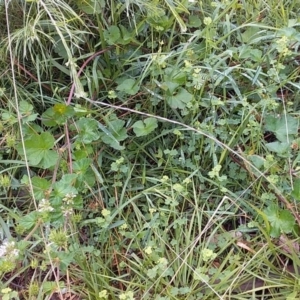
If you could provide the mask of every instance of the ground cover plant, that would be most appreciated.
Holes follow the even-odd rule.
[[[201,1],[152,0],[144,1],[119,0],[33,1],[0,1],[0,107],[1,111],[0,186],[0,299],[159,299],[299,299],[299,203],[300,199],[299,154],[299,63],[300,27],[298,1],[268,0],[239,0]]]

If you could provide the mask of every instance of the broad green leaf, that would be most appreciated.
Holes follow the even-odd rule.
[[[147,275],[150,279],[154,279],[157,275],[157,267],[153,267],[153,268],[147,270]]]
[[[194,281],[195,280],[203,282],[208,282],[209,280],[209,276],[207,274],[203,273],[203,269],[201,268],[196,268],[193,274]]]
[[[264,166],[265,162],[265,159],[263,157],[256,155],[249,155],[248,158],[253,164],[256,168],[260,169]]]
[[[147,118],[143,121],[138,121],[133,124],[133,130],[136,135],[138,137],[147,135],[153,131],[157,128],[157,120],[154,118]]]
[[[71,186],[72,185],[76,182],[78,175],[76,174],[67,174],[63,175],[60,181],[63,184],[67,186]]]
[[[47,126],[51,127],[53,126],[57,126],[57,124],[58,124],[56,119],[55,118],[55,113],[52,107],[50,108],[48,108],[42,115],[42,123]]]
[[[19,223],[20,226],[27,230],[29,230],[33,228],[37,223],[39,218],[40,217],[38,212],[37,211],[33,211],[29,213],[20,218]]]
[[[28,139],[33,136],[34,137],[39,133],[40,133],[44,132],[43,128],[37,124],[35,123],[31,123],[30,126],[25,126],[24,124],[23,128],[24,136]]]
[[[167,149],[165,151],[164,149],[164,154],[172,156],[174,156],[178,155],[178,151],[175,149],[170,149],[172,150]]]
[[[248,27],[241,35],[243,44],[244,43],[250,43],[253,39],[257,37],[261,31],[262,30],[258,27],[250,26],[252,27]]]
[[[262,57],[262,51],[258,49],[254,49],[250,46],[244,44],[238,48],[239,50],[239,57],[242,59],[252,59],[252,60],[257,62],[258,60],[259,62]]]
[[[59,251],[55,252],[55,257],[57,257],[58,258],[60,263],[60,267],[63,272],[65,272],[70,264],[73,262],[75,254],[74,252],[66,251]]]
[[[300,179],[299,178],[295,180],[294,179],[293,187],[293,191],[291,192],[291,196],[295,198],[296,200],[300,201]]]
[[[41,200],[41,199],[45,198],[45,192],[50,189],[51,183],[47,180],[44,178],[36,177],[36,176],[32,178],[33,191],[36,198]]]
[[[55,291],[59,289],[60,290],[61,290],[65,287],[65,283],[64,281],[60,281],[59,280],[58,285],[56,281],[43,281],[42,286],[43,291],[47,294],[52,294],[54,290]],[[55,254],[55,253],[56,252],[52,253]]]
[[[95,178],[94,173],[91,168],[90,166],[92,162],[91,159],[87,158],[83,158],[83,159],[78,160],[73,163],[73,170],[77,175],[77,181],[80,187],[81,186],[85,184],[87,184],[92,187],[95,182]],[[76,187],[78,188],[77,184]]]
[[[172,82],[177,83],[179,85],[183,85],[185,84],[187,80],[187,76],[186,72],[183,72],[181,71],[177,73],[178,74],[173,75]]]
[[[65,59],[68,59],[68,53],[62,40],[60,35],[57,35],[52,38],[55,40],[54,47],[54,51],[61,57]]]
[[[50,198],[51,204],[55,207],[60,207],[62,203],[62,199],[68,194],[70,194],[77,195],[78,193],[77,189],[73,186],[75,184],[77,176],[76,174],[67,174],[63,176],[61,180],[53,184],[53,191]]]
[[[290,145],[288,143],[284,142],[274,141],[276,142],[267,143],[266,146],[270,151],[280,154],[284,154],[287,153],[290,148]]]
[[[282,28],[278,31],[277,35],[281,37],[286,37],[290,40],[294,40],[299,42],[300,40],[300,35],[298,31],[293,27],[284,27],[286,28]]]
[[[115,140],[115,142],[119,143],[118,142],[118,140],[114,138],[114,137],[110,131],[103,125],[100,123],[98,125],[102,132],[111,138]]]
[[[108,121],[107,124],[108,129],[110,133],[110,135],[104,134],[102,134],[101,138],[103,142],[118,150],[121,150],[125,148],[121,146],[120,147],[119,141],[123,141],[124,140],[128,137],[126,129],[124,126],[125,125],[125,121],[116,119],[117,120]]]
[[[122,25],[119,25],[120,29],[121,29],[122,37],[119,42],[123,45],[127,45],[128,44],[134,40],[133,35],[134,37],[135,30],[133,33],[128,31],[128,29]]]
[[[58,103],[54,105],[53,108],[54,111],[57,116],[69,116],[67,117],[73,116],[74,112],[74,109],[70,106],[63,103]]]
[[[100,133],[98,129],[98,124],[99,124],[95,119],[85,118],[81,118],[77,123],[76,121],[77,128],[79,132],[78,135],[77,141],[86,144],[88,144],[99,139],[100,137]]]
[[[83,158],[79,160],[78,160],[73,163],[73,170],[77,175],[84,174],[90,166],[91,162],[92,162],[90,158]]]
[[[19,110],[22,116],[22,123],[25,123],[33,121],[37,118],[38,114],[35,113],[34,115],[33,110],[33,106],[29,103],[26,101],[20,101],[19,108]]]
[[[285,233],[291,233],[294,227],[295,223],[295,218],[292,214],[291,212],[286,209],[282,210],[281,210],[279,214],[280,226],[281,230]]]
[[[99,128],[102,130],[103,134],[101,134],[101,137],[102,141],[114,148],[118,150],[121,150],[125,148],[121,146],[120,146],[119,142],[114,136],[110,130],[109,130],[104,126],[100,123],[99,124]]]
[[[187,26],[190,27],[195,27],[200,28],[201,24],[202,24],[201,17],[200,19],[198,15],[190,15],[189,17]]]
[[[167,98],[167,101],[170,106],[171,107],[175,109],[177,108],[181,109],[185,109],[188,103],[193,99],[193,95],[183,88],[179,88],[175,94]]]
[[[169,91],[168,92],[172,95],[174,93],[176,89],[179,85],[179,84],[175,82],[167,81],[168,82],[164,82],[162,86],[167,87],[164,89]]]
[[[138,84],[137,83],[134,79],[126,79],[118,85],[116,89],[119,91],[123,92],[130,95],[134,95],[138,92],[139,88]]]
[[[75,161],[84,158],[88,157],[93,153],[93,149],[91,145],[86,145],[84,149],[83,148],[76,150],[73,151],[73,156]]]
[[[265,129],[266,131],[270,131],[274,133],[279,141],[284,142],[286,143],[289,135],[294,135],[298,133],[298,120],[289,115],[277,117],[271,115],[267,115],[265,119]]]
[[[263,157],[256,155],[249,155],[248,158],[251,163],[259,170],[262,170],[264,166],[265,162],[265,159]],[[260,172],[259,172],[251,166],[249,164],[249,168],[251,168],[251,171],[257,176],[261,176]],[[235,173],[232,178],[236,178],[238,176],[242,175],[242,173],[238,173],[240,174],[238,175]],[[244,179],[246,179],[245,177]]]
[[[18,122],[18,118],[13,114],[9,112],[3,112],[1,115],[1,119],[6,123],[10,124],[10,125],[14,124]]]
[[[22,100],[21,102],[20,100],[19,106],[19,110],[21,114],[27,114],[32,112],[33,110],[33,106],[31,104],[26,101]]]
[[[69,118],[73,116],[75,112],[73,107],[65,105],[66,104],[57,103],[59,104],[56,104],[52,107],[47,109],[42,115],[42,121],[44,125],[49,126],[64,125],[68,118]]]
[[[162,32],[162,31],[166,30],[172,26],[173,21],[170,17],[169,19],[168,16],[162,14],[158,17],[149,17],[146,19],[147,23],[148,23],[154,28],[158,31]]]
[[[271,227],[270,235],[273,237],[279,237],[282,232],[284,233],[288,233],[292,232],[295,223],[295,219],[293,215],[288,210],[284,210],[280,209],[277,205],[273,204],[265,208],[264,212],[267,218],[270,223]]]
[[[274,204],[272,204],[268,206],[264,211],[265,215],[266,213],[267,218],[271,223],[275,223],[277,221],[278,217],[278,206]]]
[[[25,146],[27,158],[30,164],[34,166],[38,166],[42,168],[46,169],[55,165],[58,158],[58,154],[54,151],[48,149],[53,148],[55,141],[52,135],[48,132],[45,132],[39,135],[32,135],[29,139],[25,140]],[[21,143],[19,143],[16,148],[20,155],[24,155],[23,149]]]
[[[120,40],[121,36],[120,31],[118,27],[114,25],[110,26],[107,31],[106,29],[104,32],[104,37],[106,41],[109,45],[113,45],[117,43]]]

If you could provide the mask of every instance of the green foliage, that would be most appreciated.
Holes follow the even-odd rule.
[[[116,26],[113,25],[108,28],[108,29],[104,31],[104,37],[107,42],[109,45],[113,45],[117,43],[117,41],[121,38],[121,34],[119,28]]]
[[[38,166],[45,169],[49,168],[53,166],[57,163],[58,158],[58,154],[52,149],[55,143],[54,137],[48,132],[44,132],[40,134],[34,134],[32,135],[24,141],[24,145],[26,153],[26,156],[28,160],[30,165],[34,166]],[[22,143],[19,143],[16,148],[20,155],[25,155]]]
[[[295,224],[295,220],[293,216],[290,211],[283,209],[279,209],[278,206],[273,204],[264,210],[264,214],[265,213],[267,218],[271,225],[271,229],[270,234],[273,237],[279,237],[281,233],[291,233],[293,229]]]
[[[116,90],[123,92],[129,95],[134,95],[139,91],[139,87],[134,79],[128,78],[130,79],[126,79],[124,78],[120,84],[116,87]]]
[[[298,133],[298,130],[299,124],[298,120],[289,115],[279,116],[281,117],[275,117],[271,115],[267,115],[265,118],[265,130],[273,132],[278,140],[282,142],[286,142],[290,140],[294,135]]]
[[[33,211],[32,212],[22,217],[19,222],[19,226],[20,226],[25,230],[29,230],[31,229],[38,223],[39,215],[37,212]]]
[[[295,1],[222,1],[132,0],[21,1],[0,1],[0,106],[1,111],[0,238],[0,290],[2,299],[14,299],[17,294],[11,287],[21,284],[22,298],[37,299],[60,297],[68,290],[70,299],[79,294],[82,299],[225,299],[258,298],[279,299],[300,298],[296,273],[291,276],[286,270],[299,268],[299,203],[300,197],[299,164],[299,85],[298,80],[300,35],[298,18],[300,11]]]
[[[54,106],[49,108],[43,113],[42,118],[43,124],[47,126],[48,126],[64,125],[68,118],[72,117],[74,114],[74,109],[70,106],[68,106],[64,104],[55,104]]]
[[[294,180],[293,185],[293,189],[291,193],[291,196],[295,198],[295,200],[300,201],[300,179],[296,178],[298,179]]]
[[[170,106],[171,107],[176,109],[177,108],[182,109],[186,108],[188,103],[192,100],[193,97],[192,96],[188,91],[183,88],[180,88],[176,91],[170,93],[172,93],[172,97],[171,94],[167,99],[167,101]]]
[[[143,121],[138,121],[133,124],[133,130],[137,137],[144,136],[148,135],[156,129],[158,125],[157,124],[157,120],[154,118],[147,118]]]
[[[75,131],[77,128],[78,132],[77,143],[89,144],[99,139],[100,137],[100,133],[98,129],[98,123],[96,120],[92,119],[84,118],[80,118],[76,123]]]
[[[120,145],[119,141],[123,141],[128,137],[126,129],[124,126],[125,125],[125,121],[113,118],[112,120],[107,120],[107,132],[106,130],[102,133],[101,138],[104,143],[111,146],[111,147],[115,149],[120,150],[124,149],[124,147]]]

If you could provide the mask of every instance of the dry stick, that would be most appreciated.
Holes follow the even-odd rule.
[[[110,107],[118,110],[122,110],[131,112],[137,114],[157,119],[164,122],[167,122],[181,126],[187,129],[198,133],[208,138],[216,143],[220,146],[226,149],[230,152],[234,154],[239,158],[246,164],[250,166],[259,174],[261,175],[256,178],[262,177],[266,179],[266,175],[262,172],[240,154],[232,149],[227,145],[223,143],[216,138],[201,130],[193,128],[193,127],[185,124],[178,121],[168,119],[160,116],[154,115],[147,113],[124,107],[111,104],[100,101],[95,101],[86,97],[85,100],[95,105],[100,106]],[[291,205],[288,201],[282,194],[280,190],[272,183],[270,184],[274,190],[276,197],[285,205],[287,209],[291,210],[300,227],[300,217],[293,209]]]
[[[73,167],[72,163],[72,159],[71,146],[69,134],[68,125],[66,121],[65,126],[66,143],[67,151],[68,151],[69,165],[69,170],[70,174],[74,173],[72,172],[73,170],[72,165]]]

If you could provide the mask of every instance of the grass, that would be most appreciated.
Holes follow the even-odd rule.
[[[22,1],[0,2],[0,98],[1,102],[0,237],[0,291],[2,299],[136,299],[299,299],[299,208],[300,192],[299,165],[299,86],[298,82],[299,10],[296,1],[174,1],[170,0],[128,1]]]

